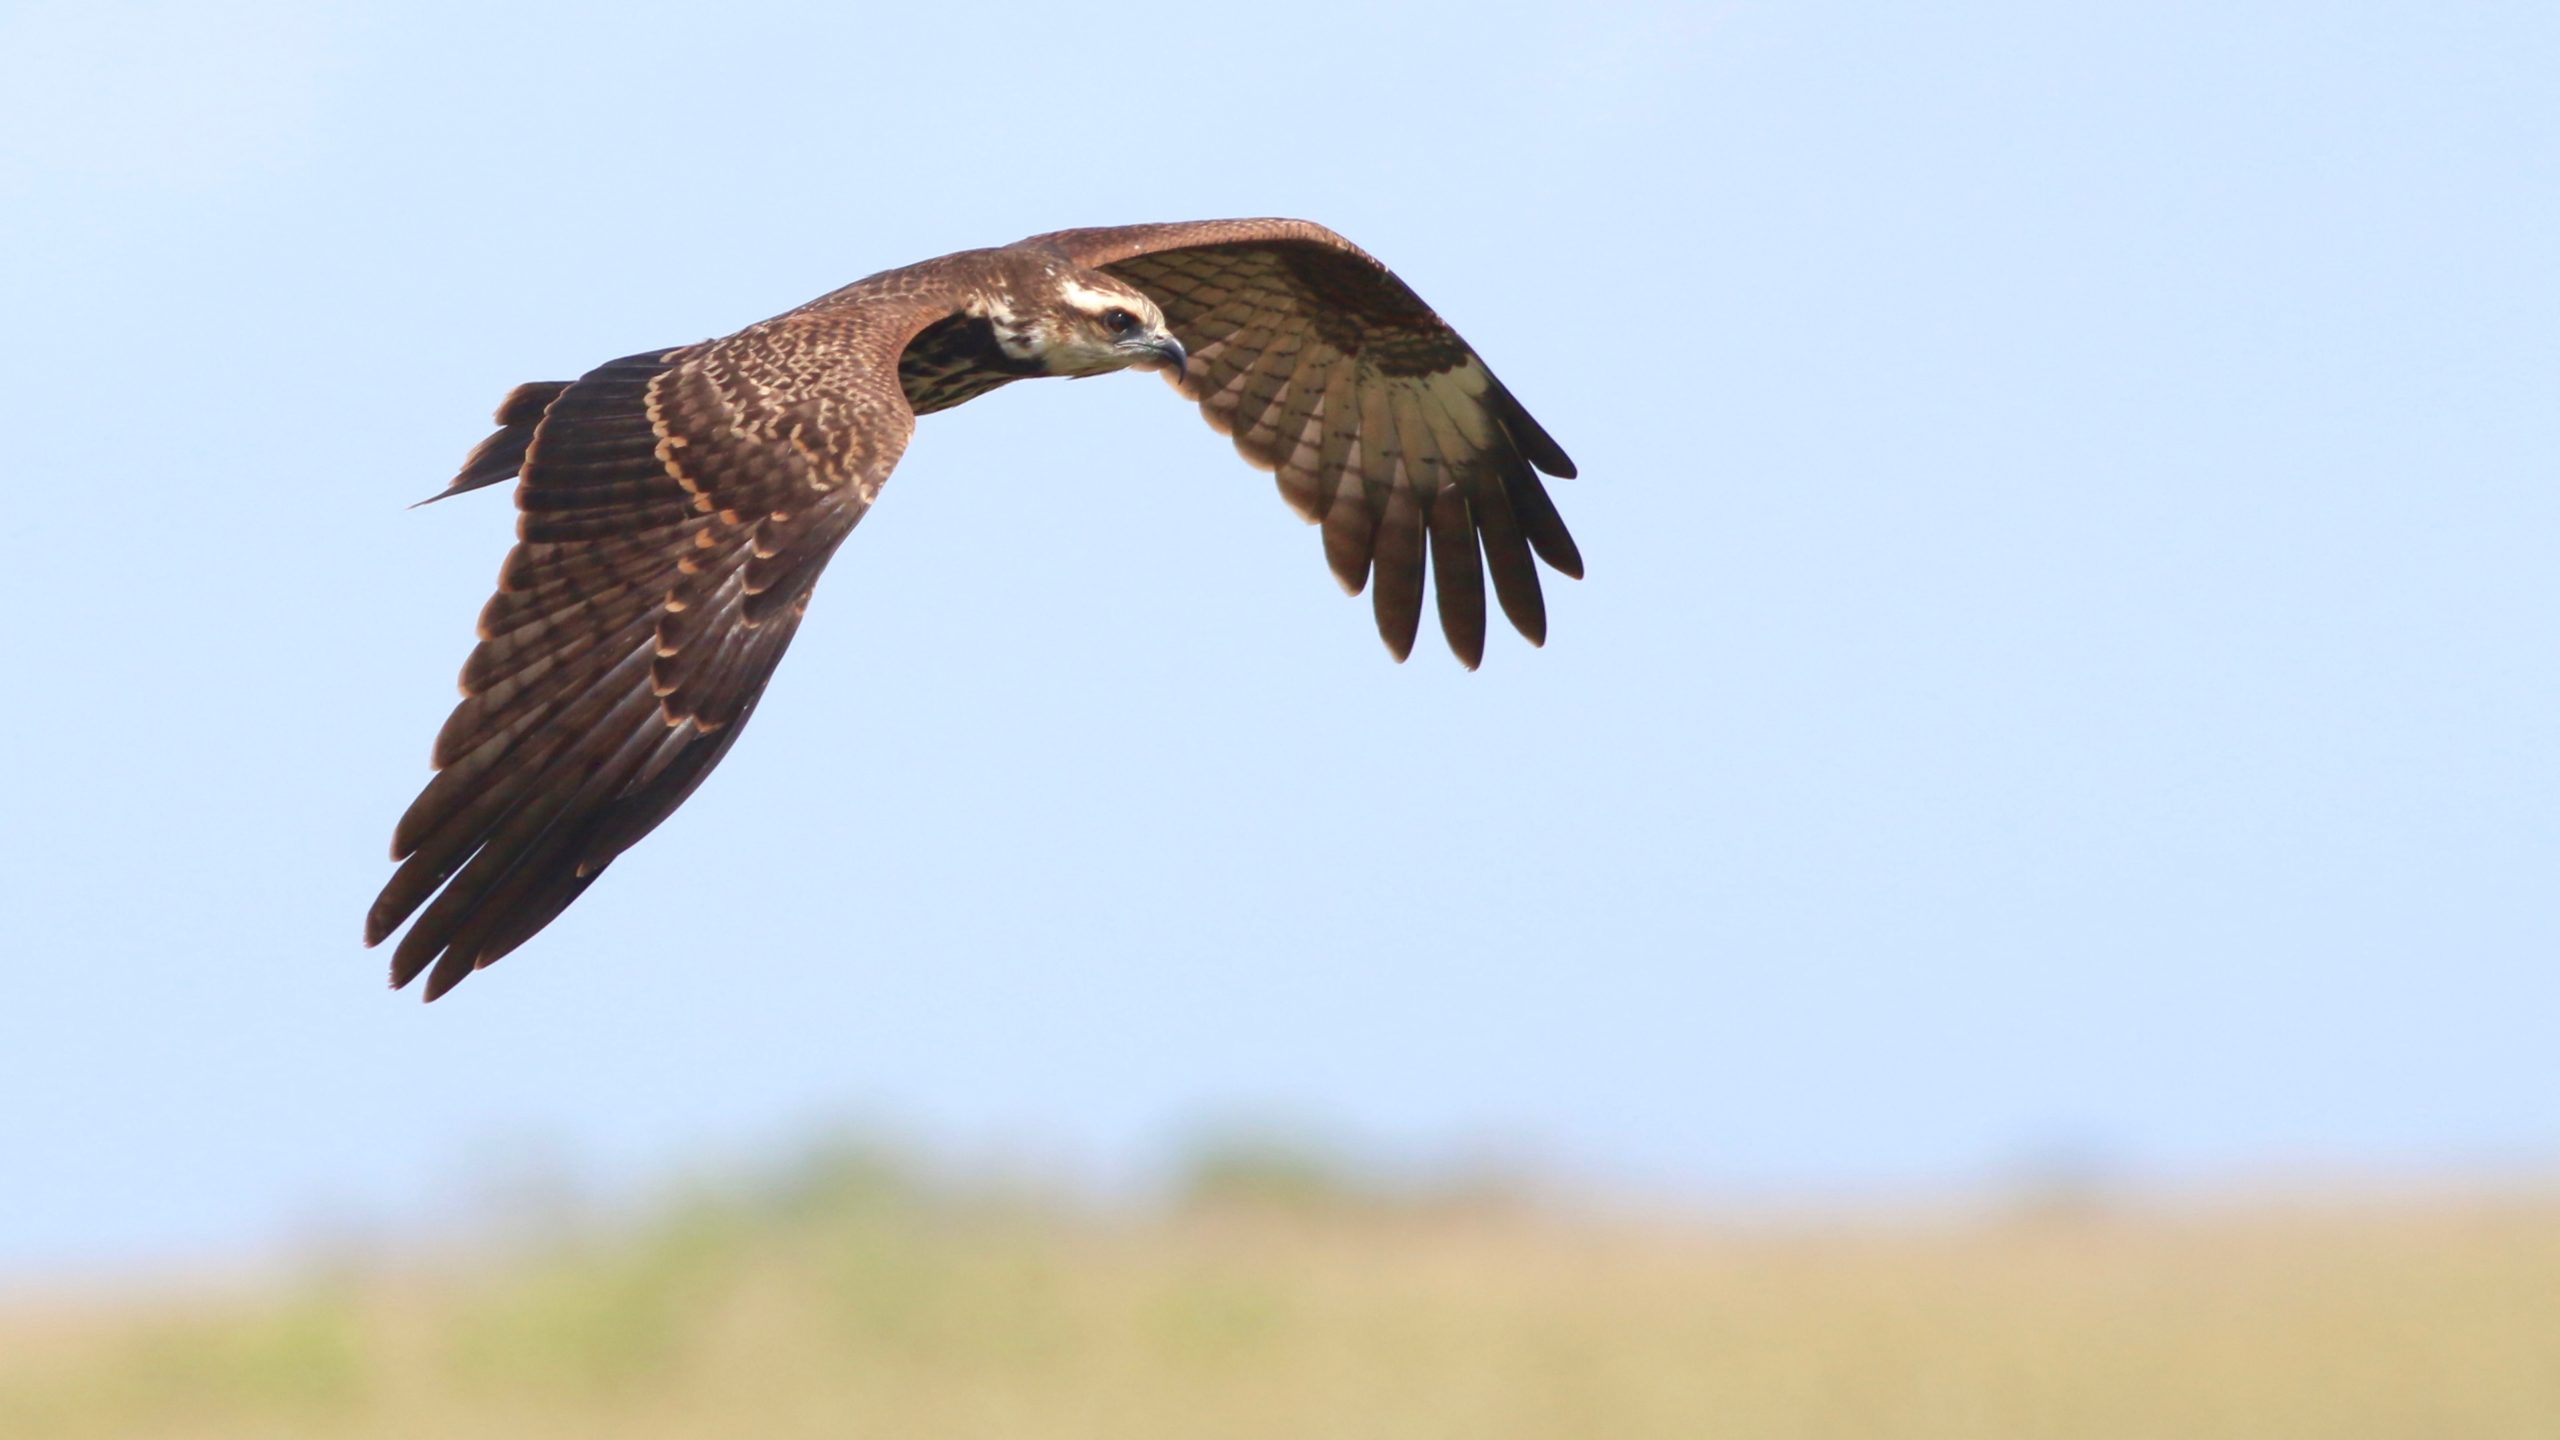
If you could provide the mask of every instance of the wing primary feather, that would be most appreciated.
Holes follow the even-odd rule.
[[[1399,664],[1408,658],[1418,629],[1425,586],[1425,518],[1416,505],[1412,480],[1401,466],[1376,530],[1374,542],[1375,581],[1372,596],[1374,616],[1382,639]]]
[[[643,718],[657,725],[655,700],[643,687],[624,696],[604,724],[577,733],[579,743],[565,748],[513,792],[517,803],[482,836],[475,852],[416,920],[395,951],[392,970],[393,987],[403,986],[448,949],[454,936],[466,925],[591,779],[620,748]]]
[[[1489,394],[1497,417],[1530,462],[1543,472],[1561,478],[1576,478],[1576,466],[1557,443],[1502,384],[1488,372]]]
[[[761,699],[760,694],[746,701],[734,722],[706,736],[695,731],[662,762],[654,758],[641,783],[592,830],[578,856],[578,867],[592,877],[614,858],[644,838],[675,811],[733,745]]]
[[[1577,580],[1584,577],[1583,559],[1549,493],[1529,465],[1514,459],[1504,467],[1502,486],[1525,536],[1538,555],[1559,572]]]
[[[534,613],[485,638],[466,665],[460,683],[467,702],[479,699],[482,710],[497,703],[486,698],[501,686],[533,674],[554,672],[569,661],[607,647],[620,654],[626,630],[646,622],[662,605],[650,592],[634,587],[622,593],[574,600],[557,608]],[[439,739],[438,754],[446,753],[446,743]],[[448,730],[463,722],[448,720]]]
[[[1502,486],[1484,483],[1473,498],[1486,564],[1492,577],[1498,603],[1514,628],[1534,645],[1544,645],[1546,618],[1536,563],[1516,521]]]
[[[1444,486],[1433,505],[1430,519],[1431,565],[1441,628],[1452,650],[1465,668],[1472,671],[1481,664],[1486,636],[1486,612],[1477,535],[1462,486]]]
[[[529,711],[546,712],[586,689],[652,637],[651,608],[610,620],[613,627],[573,636],[567,643],[551,649],[529,648],[527,662],[472,693],[456,706],[437,736],[432,754],[440,767],[466,755]]]
[[[1296,434],[1288,438],[1288,452],[1275,469],[1275,479],[1285,502],[1307,523],[1320,523],[1324,510],[1324,487],[1322,483],[1323,397],[1320,391],[1308,397],[1305,407],[1292,413]]]
[[[629,541],[658,536],[699,523],[704,517],[690,501],[657,497],[599,510],[526,511],[518,517],[522,540],[537,545],[584,541]]]
[[[632,691],[655,702],[638,680],[647,673],[648,647],[643,644],[595,682],[586,698],[569,700],[569,717],[546,724],[562,702],[528,708],[469,754],[438,773],[403,816],[395,834],[395,857],[403,862],[376,902],[368,927],[369,945],[388,935],[518,807],[562,758],[573,753],[589,732],[578,716],[597,707],[599,696]]]
[[[1367,585],[1376,522],[1361,485],[1349,482],[1340,485],[1322,521],[1323,546],[1331,571],[1347,594],[1358,595]]]
[[[514,947],[492,943],[530,918],[516,944],[556,916],[590,877],[577,875],[572,858],[600,805],[617,795],[665,736],[664,721],[655,716],[640,716],[601,759],[588,759],[586,771],[533,832],[506,850],[484,851],[499,867],[486,894],[450,929],[436,976],[430,976],[427,1000],[441,994],[466,973],[492,962]],[[536,896],[552,901],[546,913]],[[450,972],[450,979],[440,988],[436,982]],[[561,880],[575,882],[563,892]]]
[[[573,738],[566,730],[541,727],[551,707],[533,705],[494,728],[473,749],[442,766],[404,813],[394,831],[393,858],[405,862],[414,861],[423,852],[443,849],[450,828],[464,817],[490,814],[490,807],[503,805],[509,797],[497,767],[512,760],[518,770],[538,767]],[[397,874],[382,894],[386,903],[402,879]],[[407,912],[404,908],[388,922],[394,927]]]

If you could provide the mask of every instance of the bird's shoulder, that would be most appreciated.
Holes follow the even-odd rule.
[[[1012,247],[1056,254],[1084,267],[1101,268],[1146,255],[1178,250],[1223,247],[1280,247],[1336,254],[1373,271],[1385,271],[1384,264],[1341,234],[1313,221],[1283,217],[1250,217],[1074,228],[1027,237]]]

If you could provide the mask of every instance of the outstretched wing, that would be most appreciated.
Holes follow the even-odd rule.
[[[435,776],[397,824],[392,857],[402,863],[369,912],[365,940],[375,945],[416,914],[391,963],[395,988],[429,969],[429,1001],[530,938],[683,801],[735,742],[798,625],[821,567],[867,509],[914,426],[895,374],[900,334],[798,311],[721,341],[613,361],[575,382],[519,386],[496,415],[501,428],[474,452],[445,495],[521,474],[519,530],[460,680],[464,695],[434,743]]]
[[[1181,388],[1250,461],[1276,472],[1281,494],[1308,522],[1321,524],[1327,560],[1344,589],[1356,594],[1374,577],[1373,605],[1380,634],[1399,661],[1408,655],[1419,625],[1428,553],[1444,635],[1469,669],[1481,661],[1486,623],[1482,575],[1489,568],[1503,612],[1531,643],[1543,643],[1546,613],[1533,553],[1567,576],[1582,576],[1582,558],[1536,472],[1570,478],[1572,462],[1458,335],[1385,266],[1332,231],[1305,221],[1271,219],[1197,222],[1063,231],[1024,241],[1125,279],[1155,299],[1193,361]]]

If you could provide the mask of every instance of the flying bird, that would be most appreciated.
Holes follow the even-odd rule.
[[[535,935],[689,795],[734,743],[800,622],[822,568],[877,497],[921,415],[950,408],[1021,378],[1160,369],[1321,534],[1326,561],[1348,593],[1369,587],[1379,634],[1400,662],[1416,639],[1429,565],[1441,629],[1462,665],[1479,664],[1486,634],[1485,573],[1510,624],[1537,645],[1547,624],[1535,558],[1578,579],[1583,561],[1537,473],[1571,478],[1573,463],[1459,336],[1387,267],[1334,232],[1305,221],[1266,218],[1067,230],[884,271],[723,338],[609,361],[576,380],[520,384],[497,407],[496,426],[435,500],[517,477],[518,536],[480,618],[457,704],[433,745],[434,776],[395,827],[395,872],[367,914],[369,947],[412,921],[390,964],[395,989],[424,973],[430,1002]]]

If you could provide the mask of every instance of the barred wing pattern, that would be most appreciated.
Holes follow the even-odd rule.
[[[1561,573],[1580,579],[1582,558],[1537,473],[1571,478],[1573,463],[1457,334],[1386,267],[1334,232],[1302,220],[1248,220],[1060,231],[1023,242],[1120,277],[1155,298],[1193,362],[1181,389],[1249,461],[1275,472],[1282,495],[1303,519],[1321,526],[1325,553],[1336,579],[1352,594],[1369,584],[1379,633],[1399,661],[1408,656],[1419,626],[1428,554],[1442,630],[1456,656],[1471,670],[1482,660],[1486,623],[1482,573],[1488,569],[1504,615],[1534,645],[1545,639],[1546,609],[1532,552]]]
[[[520,386],[498,410],[499,429],[473,453],[445,495],[521,475],[519,532],[460,679],[464,696],[436,739],[434,778],[398,823],[392,857],[402,863],[367,915],[366,943],[378,943],[416,914],[392,961],[395,987],[428,970],[428,1000],[529,939],[684,800],[734,743],[795,631],[821,567],[862,516],[902,449],[914,423],[895,382],[898,333],[828,334],[824,317],[794,314],[715,343],[613,361],[575,382]],[[830,367],[840,354],[879,352]]]

